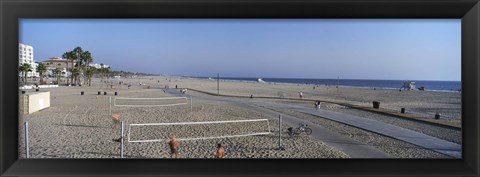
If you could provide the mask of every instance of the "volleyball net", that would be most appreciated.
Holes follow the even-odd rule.
[[[115,97],[113,101],[113,106],[126,107],[143,107],[164,106],[170,106],[183,105],[188,104],[188,100],[187,97],[173,97],[153,98],[133,98]]]
[[[194,122],[159,123],[131,124],[128,125],[128,131],[127,138],[128,142],[151,142],[168,141],[171,135],[175,135],[178,141],[199,140],[240,137],[270,134],[270,128],[268,119],[253,119],[249,120],[240,120],[218,121]]]

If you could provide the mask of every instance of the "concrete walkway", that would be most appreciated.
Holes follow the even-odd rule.
[[[427,135],[407,129],[389,124],[383,122],[361,117],[347,114],[341,113],[325,110],[318,110],[311,108],[307,108],[299,106],[285,104],[266,102],[255,102],[253,103],[259,106],[274,108],[279,109],[288,109],[312,115],[343,123],[352,126],[370,131],[387,136],[410,143],[415,145],[441,153],[447,155],[457,158],[461,158],[462,154],[461,145]]]
[[[307,123],[312,130],[312,134],[310,136],[323,142],[326,144],[339,150],[350,156],[352,158],[391,158],[393,157],[384,152],[379,150],[374,147],[361,142],[357,141],[345,136],[305,120],[291,116],[280,113],[272,110],[260,107],[252,103],[253,101],[246,99],[236,99],[212,96],[203,94],[194,96],[193,99],[204,99],[208,100],[229,102],[238,106],[245,107],[251,110],[267,116],[271,119],[278,120],[278,115],[282,114],[282,124],[286,124],[291,127],[297,127],[301,123]],[[184,97],[190,98],[190,94],[181,94],[178,90],[174,89],[167,89],[166,92],[173,96]],[[285,131],[289,127],[282,127],[282,130]]]
[[[256,111],[261,113],[266,114],[274,119],[278,119],[278,115],[282,115],[282,124],[286,124],[292,127],[298,127],[299,123],[303,123],[307,124],[312,129],[312,133],[310,136],[321,141],[326,144],[339,150],[350,156],[352,158],[393,158],[386,153],[375,148],[367,144],[357,141],[345,136],[308,121],[287,115],[274,111],[268,109],[264,109],[255,106],[252,110],[256,110]],[[282,127],[285,132],[288,127]]]

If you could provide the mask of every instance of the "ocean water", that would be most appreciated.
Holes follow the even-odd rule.
[[[322,85],[336,86],[338,81],[338,85],[345,87],[372,88],[393,89],[399,89],[403,86],[404,80],[373,80],[351,79],[313,79],[291,78],[262,78],[262,80],[268,83],[280,83],[299,84]],[[422,86],[429,91],[458,91],[461,87],[461,81],[430,81],[412,80],[408,80],[414,82],[417,88]],[[228,77],[220,77],[221,80],[234,81],[257,82],[257,78]],[[207,77],[196,77],[203,79],[210,79]],[[212,77],[213,80],[217,78]]]

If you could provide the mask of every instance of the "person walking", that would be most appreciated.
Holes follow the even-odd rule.
[[[170,148],[171,157],[172,159],[175,155],[175,158],[178,158],[178,141],[177,143],[176,138],[174,134],[171,137],[171,138],[168,144]]]
[[[301,93],[300,91],[299,94],[300,99],[302,99],[303,95],[302,91]]]
[[[217,145],[217,156],[215,157],[219,158],[223,158],[224,154],[224,150],[221,144],[219,142]]]

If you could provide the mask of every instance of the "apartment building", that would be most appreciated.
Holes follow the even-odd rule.
[[[19,44],[19,66],[25,63],[30,64],[31,68],[32,66],[32,71],[27,73],[27,77],[39,77],[39,73],[36,72],[37,63],[35,63],[34,58],[33,48],[32,46],[20,43]],[[22,76],[22,74],[23,73],[19,72],[19,76]]]

